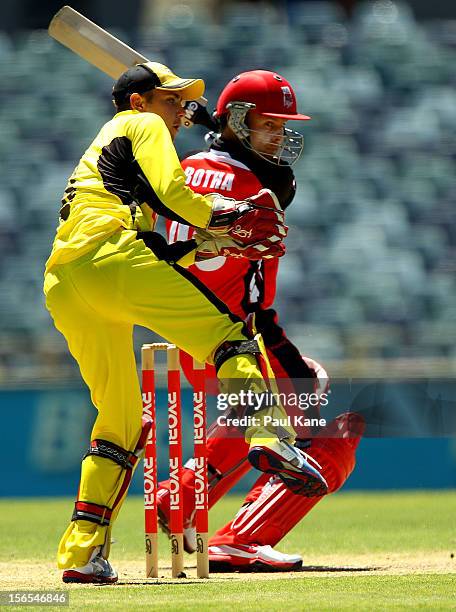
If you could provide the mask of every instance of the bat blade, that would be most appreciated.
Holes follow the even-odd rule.
[[[48,30],[50,36],[99,69],[115,80],[130,67],[149,60],[96,24],[69,6],[65,6],[56,13],[51,21]]]
[[[49,35],[57,41],[115,80],[130,67],[149,61],[148,59],[71,7],[66,5],[58,11],[49,24],[48,31]],[[191,121],[183,117],[182,122],[185,127],[189,127],[193,125]],[[207,98],[202,97],[197,100],[202,106],[206,106]]]

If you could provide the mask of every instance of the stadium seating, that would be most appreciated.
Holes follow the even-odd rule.
[[[301,110],[314,118],[304,126],[305,152],[295,167],[299,190],[289,213],[288,255],[280,263],[279,291],[276,306],[291,338],[318,360],[330,360],[408,357],[455,357],[456,285],[456,214],[454,204],[456,192],[456,98],[454,76],[456,37],[453,30],[441,23],[417,24],[410,8],[402,2],[363,2],[350,21],[329,2],[290,3],[289,16],[276,10],[273,2],[260,18],[247,3],[225,5],[222,22],[214,23],[207,14],[201,37],[201,16],[186,12],[172,14],[164,24],[139,33],[136,46],[147,55],[171,64],[178,71],[207,78],[209,104],[213,107],[219,90],[235,72],[260,67],[277,69],[295,85]],[[57,221],[60,197],[73,166],[98,129],[113,114],[109,94],[112,81],[50,39],[46,32],[25,32],[15,36],[0,31],[0,132],[0,381],[77,375],[77,370],[42,304],[41,277]],[[177,144],[180,152],[202,147],[202,130],[195,128],[180,135]],[[138,341],[151,335],[138,331]]]

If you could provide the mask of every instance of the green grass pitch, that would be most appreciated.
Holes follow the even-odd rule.
[[[456,492],[428,492],[340,493],[324,499],[279,546],[284,552],[299,552],[304,558],[304,571],[284,574],[214,575],[208,580],[197,580],[194,576],[195,559],[188,555],[186,562],[190,568],[187,579],[171,580],[169,546],[164,535],[160,540],[160,574],[164,576],[157,581],[144,579],[142,500],[138,496],[127,499],[115,529],[111,558],[121,577],[116,586],[95,586],[63,585],[54,561],[57,542],[70,516],[72,501],[67,499],[0,500],[0,590],[55,589],[70,590],[70,610],[104,609],[117,610],[160,609],[179,610],[296,610],[443,610],[456,609]],[[233,516],[241,498],[229,497],[219,503],[211,512],[211,531]]]

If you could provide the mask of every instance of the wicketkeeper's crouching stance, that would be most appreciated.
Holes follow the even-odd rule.
[[[195,123],[201,123],[213,130],[206,139],[210,144],[206,150],[190,154],[182,162],[188,185],[202,196],[216,189],[222,195],[227,192],[236,199],[242,199],[267,187],[276,194],[286,215],[293,202],[296,188],[292,166],[301,153],[303,143],[301,135],[285,126],[288,121],[307,121],[310,117],[298,113],[296,98],[292,85],[282,76],[271,71],[255,70],[238,74],[228,82],[218,98],[214,121],[197,103],[188,104],[186,111]],[[279,261],[275,258],[252,262],[246,259],[218,257],[189,267],[191,272],[245,321],[254,315],[280,389],[289,393],[308,391],[322,398],[328,387],[328,375],[322,366],[308,357],[302,357],[300,350],[292,343],[279,323],[279,317],[272,307],[275,299]],[[262,474],[249,493],[236,516],[209,539],[210,571],[288,571],[302,567],[302,555],[285,553],[274,548],[310,511],[324,497],[311,487],[303,498],[302,482],[288,488],[281,478]],[[311,438],[304,428],[297,428],[298,438],[295,443],[306,449],[317,462],[331,493],[342,487],[356,465],[355,454],[364,426],[361,416],[345,412]],[[235,429],[214,423],[208,434],[208,460],[209,504],[210,508],[252,468],[246,459],[250,448]],[[194,461],[189,460],[184,470],[183,481],[184,519],[184,545],[189,553],[196,549],[194,499]],[[161,526],[169,533],[169,481],[160,483],[158,508]],[[169,241],[188,239],[192,234],[192,228],[174,221],[168,221]],[[181,362],[188,379],[192,379],[192,360],[184,354]],[[213,367],[207,367],[207,377],[214,377]],[[319,416],[319,406],[314,406],[312,417]]]
[[[199,79],[180,79],[162,64],[148,63],[128,70],[116,83],[112,92],[118,113],[100,131],[79,162],[65,189],[59,226],[45,274],[46,303],[58,330],[64,335],[99,412],[92,431],[90,447],[82,463],[80,487],[71,522],[60,542],[57,561],[66,582],[115,582],[118,576],[108,561],[112,526],[124,499],[147,434],[149,423],[142,423],[142,402],[132,341],[134,324],[150,328],[200,361],[214,364],[221,379],[244,379],[248,388],[260,392],[265,389],[262,371],[272,375],[260,336],[253,337],[242,320],[229,312],[226,306],[181,267],[221,251],[226,255],[241,255],[256,259],[280,256],[284,250],[282,239],[286,232],[281,209],[274,195],[266,190],[244,202],[195,194],[188,188],[173,145],[183,113],[182,101],[201,97],[205,84]],[[292,483],[301,481],[324,493],[328,485],[305,453],[294,446],[295,432],[290,428],[280,429],[280,440],[274,427],[265,427],[261,416],[284,416],[283,407],[276,405],[257,414],[261,423],[245,430],[251,463]],[[194,239],[168,247],[152,230],[158,214],[197,227]]]

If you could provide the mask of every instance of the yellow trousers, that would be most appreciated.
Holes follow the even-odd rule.
[[[89,253],[68,263],[55,266],[46,272],[44,288],[46,303],[56,327],[66,338],[71,353],[79,364],[81,374],[90,391],[92,402],[99,411],[90,437],[107,440],[127,450],[134,450],[140,434],[142,410],[142,400],[133,347],[133,326],[140,325],[150,329],[187,352],[199,361],[212,363],[215,349],[226,340],[237,341],[247,339],[244,323],[229,312],[225,306],[185,270],[159,260],[132,231],[125,230],[116,234]],[[91,455],[83,461],[78,499],[109,507],[117,496],[124,477],[124,469],[108,459]],[[60,568],[78,567],[87,563],[94,546],[103,545],[109,550],[109,528],[78,519],[70,524],[59,545],[58,564]],[[222,378],[262,378],[254,357],[242,355],[228,359],[218,372]],[[266,437],[273,434],[262,431],[251,431],[251,436]],[[120,503],[113,513],[111,524],[120,509]]]

